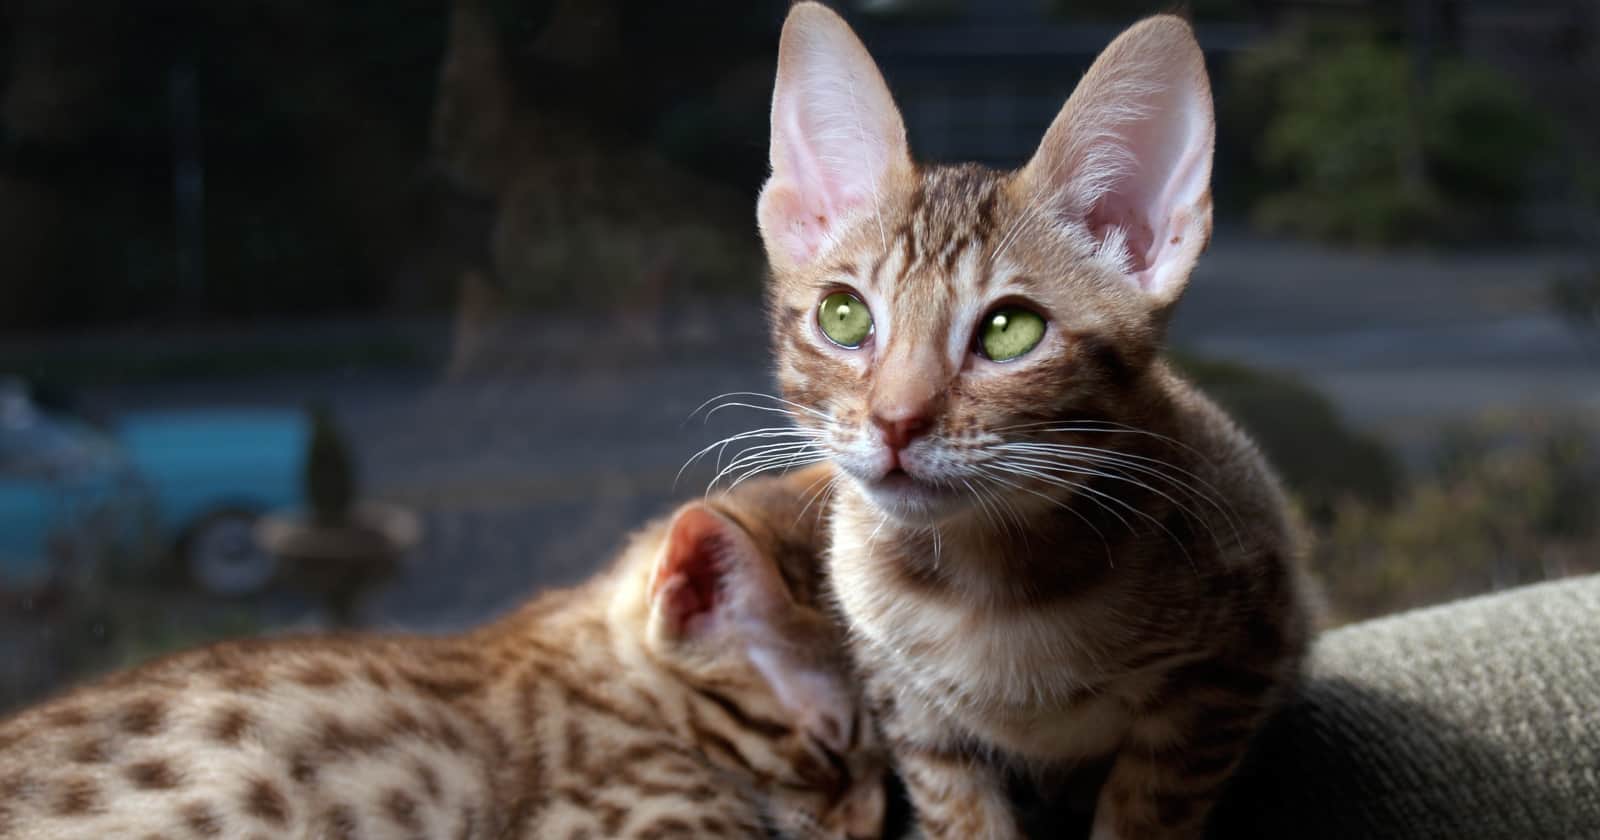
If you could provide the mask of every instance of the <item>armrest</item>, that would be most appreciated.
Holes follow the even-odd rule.
[[[1532,586],[1350,626],[1327,633],[1318,643],[1298,696],[1262,735],[1218,811],[1211,836],[1222,838],[1527,838],[1600,837],[1600,575]]]

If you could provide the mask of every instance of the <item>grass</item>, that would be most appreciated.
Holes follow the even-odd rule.
[[[256,635],[266,629],[254,611],[246,604],[223,602],[194,593],[145,587],[98,587],[51,602],[27,600],[8,608],[0,627],[0,638],[7,644],[7,679],[0,681],[0,714],[112,671],[130,667],[162,655],[224,639]]]

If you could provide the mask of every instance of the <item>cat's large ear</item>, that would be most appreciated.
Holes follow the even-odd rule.
[[[702,502],[684,505],[672,520],[657,555],[648,586],[649,608],[648,637],[657,648],[669,651],[693,651],[700,658],[741,656],[760,673],[782,705],[795,715],[797,723],[840,752],[856,734],[855,695],[846,682],[833,631],[820,614],[796,605],[775,563],[736,522]]]
[[[1155,16],[1134,26],[1117,38],[1099,57],[1051,125],[1021,180],[1030,200],[1052,212],[1078,235],[1091,237],[1096,248],[1113,259],[1128,279],[1163,306],[1176,300],[1210,237],[1212,218],[1210,183],[1215,128],[1212,101],[1203,56],[1189,24],[1174,16]]]
[[[858,214],[869,212],[882,193],[886,177],[911,166],[902,120],[876,64],[846,22],[819,3],[801,2],[790,10],[782,31],[771,115],[770,162],[772,173],[758,201],[758,222],[771,259],[789,265],[806,265]]]
[[[649,583],[651,639],[662,643],[678,644],[737,629],[742,617],[780,607],[790,599],[775,567],[740,526],[703,503],[690,503],[681,508],[672,520],[657,555]]]

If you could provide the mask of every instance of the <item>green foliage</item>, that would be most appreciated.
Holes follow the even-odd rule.
[[[1576,327],[1600,334],[1600,243],[1595,237],[1600,235],[1600,160],[1585,159],[1578,160],[1577,189],[1581,206],[1579,211],[1587,220],[1591,231],[1589,264],[1586,268],[1564,274],[1553,279],[1550,288],[1551,303],[1555,310]]]
[[[1545,116],[1534,108],[1524,91],[1506,76],[1486,66],[1448,60],[1440,65],[1425,104],[1423,141],[1430,174],[1447,198],[1481,208],[1521,200],[1529,165],[1542,150],[1551,148],[1555,138]]]
[[[863,0],[858,5],[861,12],[866,14],[901,19],[919,19],[924,20],[958,16],[963,10],[961,0]]]
[[[699,292],[751,292],[763,266],[757,235],[747,218],[750,202],[646,152],[587,146],[563,151],[545,163],[544,177],[530,179],[505,205],[498,226],[495,270],[507,293],[506,304],[521,310],[615,308],[656,309],[683,294]]]
[[[701,224],[688,215],[679,223],[657,227],[623,219],[574,218],[554,229],[544,228],[521,245],[515,271],[507,271],[508,303],[523,311],[586,309],[627,306],[648,310],[669,303],[678,293],[712,291],[747,292],[760,275],[759,256],[752,242],[744,242],[724,228]]]
[[[1577,327],[1588,330],[1600,331],[1600,266],[1589,270],[1556,278],[1550,287],[1551,302],[1556,311]]]
[[[353,461],[329,407],[324,404],[311,407],[311,434],[303,476],[307,497],[310,501],[313,519],[317,525],[328,527],[338,526],[346,523],[357,495],[357,485]]]
[[[0,688],[0,715],[109,672],[131,667],[163,655],[221,640],[257,635],[268,628],[258,612],[238,604],[148,586],[148,581],[102,579],[93,587],[58,602],[26,601],[0,604],[0,642],[4,642]]]
[[[1479,424],[1447,435],[1437,466],[1418,479],[1397,505],[1376,506],[1347,499],[1318,538],[1316,567],[1341,618],[1354,619],[1496,589],[1600,569],[1600,449],[1595,428],[1570,422],[1526,428],[1526,419]]]
[[[1262,372],[1242,365],[1183,356],[1176,360],[1181,369],[1222,406],[1251,434],[1313,519],[1324,522],[1347,498],[1382,507],[1399,494],[1401,472],[1391,456],[1378,441],[1351,429],[1342,421],[1334,404],[1316,390],[1290,376]]]
[[[1265,228],[1324,239],[1374,244],[1462,239],[1511,228],[1530,164],[1551,139],[1543,117],[1511,81],[1489,69],[1447,56],[1434,62],[1425,85],[1420,83],[1409,51],[1356,30],[1302,30],[1287,34],[1261,50],[1244,54],[1230,69],[1230,88],[1240,99],[1225,109],[1225,118],[1245,112],[1244,125],[1257,132],[1254,220]]]
[[[1230,363],[1181,356],[1174,361],[1245,428],[1263,449],[1306,514],[1313,532],[1314,566],[1339,620],[1353,620],[1520,584],[1600,570],[1600,427],[1591,421],[1518,415],[1485,418],[1442,432],[1431,464],[1409,478],[1381,443],[1344,425],[1331,402],[1299,380]]]
[[[1188,0],[1184,2],[1169,0],[1077,0],[1048,0],[1048,10],[1053,16],[1070,19],[1132,21],[1149,15],[1161,13],[1175,13],[1184,15],[1198,21],[1216,20],[1221,21],[1245,20],[1252,16],[1251,3],[1246,0]]]

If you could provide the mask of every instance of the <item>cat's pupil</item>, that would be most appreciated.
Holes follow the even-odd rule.
[[[847,303],[841,303],[837,308],[837,318],[842,321],[849,317],[851,309],[850,305]]]
[[[996,315],[993,320],[993,326],[1002,331],[1006,331],[1008,324],[1008,317],[1002,314],[1000,315]]]

